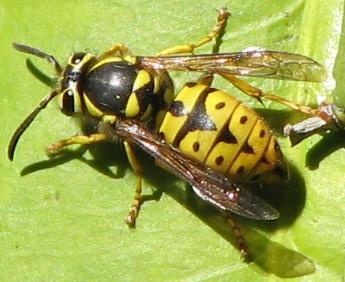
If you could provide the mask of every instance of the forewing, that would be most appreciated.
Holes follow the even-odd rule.
[[[261,77],[265,78],[282,79],[317,82],[323,81],[326,77],[325,69],[318,63],[311,58],[301,55],[287,52],[269,51],[263,51],[255,50],[251,51],[232,53],[206,54],[198,55],[181,56],[139,57],[142,66],[149,68],[170,70],[183,71],[209,72],[211,73],[224,72],[235,75]]]
[[[185,157],[179,150],[169,144],[165,143],[160,135],[152,132],[145,128],[144,124],[133,120],[118,120],[114,127],[114,133],[131,143],[138,145],[146,152],[153,156],[159,165],[173,174],[189,183],[200,197],[214,206],[224,211],[232,212],[248,218],[259,220],[272,220],[279,217],[279,213],[272,207],[261,199],[255,196],[242,186],[235,183],[221,174],[201,163]]]

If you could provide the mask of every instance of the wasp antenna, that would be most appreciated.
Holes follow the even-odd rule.
[[[55,77],[53,78],[46,75],[39,69],[36,66],[28,57],[26,60],[26,65],[31,74],[41,82],[47,86],[52,89],[56,88],[57,82],[58,82],[58,78]]]
[[[12,137],[8,147],[8,158],[12,161],[14,156],[14,152],[19,139],[26,129],[32,122],[41,110],[45,108],[50,101],[56,96],[57,96],[58,92],[54,90],[53,92],[43,98],[36,109],[24,120],[16,130]]]
[[[60,76],[62,72],[62,68],[58,61],[56,60],[54,56],[50,55],[39,49],[33,47],[18,43],[13,42],[12,45],[14,49],[21,52],[26,53],[45,59],[51,64],[53,65],[56,72],[59,76]]]

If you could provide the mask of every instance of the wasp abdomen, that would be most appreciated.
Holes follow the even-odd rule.
[[[222,91],[200,84],[190,84],[185,86],[175,98],[161,125],[159,131],[164,134],[166,141],[172,144],[188,157],[192,157],[229,176],[241,182],[262,181],[262,178],[286,178],[285,168],[282,154],[276,140],[268,127],[260,117],[252,110],[232,96]]]

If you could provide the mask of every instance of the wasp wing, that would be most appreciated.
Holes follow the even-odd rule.
[[[214,206],[224,211],[232,212],[248,218],[259,220],[272,220],[279,217],[279,213],[272,207],[264,201],[251,193],[243,187],[233,182],[222,174],[201,163],[191,159],[187,158],[181,152],[171,145],[165,142],[162,136],[147,129],[143,123],[132,120],[118,120],[114,126],[114,132],[122,138],[141,147],[143,150],[153,156],[158,164],[165,169],[175,175],[189,183],[193,188],[197,195]]]
[[[325,69],[317,62],[310,58],[302,55],[286,52],[253,50],[233,53],[228,53],[174,56],[157,56],[139,57],[142,67],[158,69],[182,71],[191,71],[215,73],[219,72],[228,73],[234,75],[249,76],[278,79],[282,79],[303,81],[318,82],[323,81],[326,77]]]

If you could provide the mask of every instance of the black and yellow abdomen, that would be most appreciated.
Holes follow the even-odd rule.
[[[280,148],[270,129],[254,111],[229,94],[202,84],[188,83],[175,98],[160,125],[159,132],[164,134],[165,140],[175,146],[184,154],[206,164],[211,167],[240,182],[248,182],[281,180],[287,178],[287,171]]]

